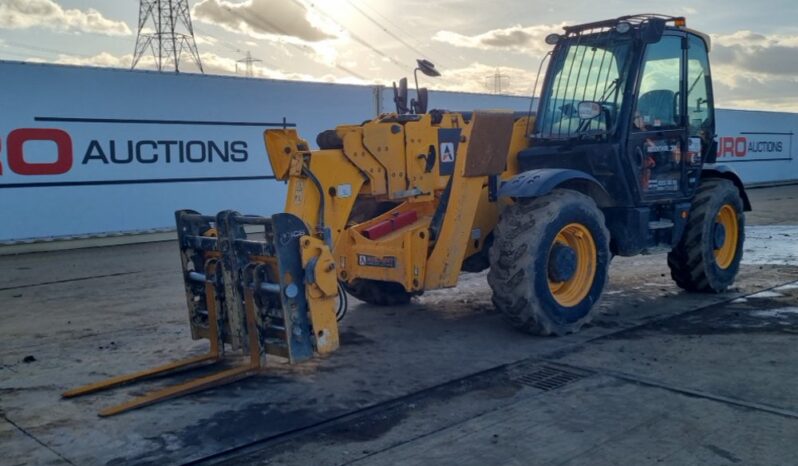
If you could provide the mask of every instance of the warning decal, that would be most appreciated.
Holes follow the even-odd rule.
[[[439,175],[449,175],[453,174],[457,155],[457,151],[461,133],[461,129],[457,128],[442,128],[438,130],[439,148]]]
[[[440,148],[440,159],[441,163],[454,162],[454,144],[450,142],[444,142],[446,143],[441,143]]]
[[[363,254],[358,254],[358,265],[362,266],[375,267],[392,268],[396,268],[397,261],[395,256],[382,256],[382,257]]]

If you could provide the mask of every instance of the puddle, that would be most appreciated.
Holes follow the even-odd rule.
[[[783,294],[768,290],[764,291],[762,291],[748,296],[748,298],[776,298],[785,296]]]
[[[787,307],[783,308],[778,308],[763,310],[752,311],[749,315],[757,317],[774,318],[787,317],[793,315],[798,315],[798,307]]]
[[[742,262],[746,264],[763,265],[767,264],[774,265],[798,265],[798,225],[757,225],[746,228],[745,248]]]

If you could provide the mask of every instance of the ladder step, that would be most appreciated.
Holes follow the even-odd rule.
[[[654,221],[650,221],[648,225],[650,230],[651,229],[662,229],[671,228],[675,225],[674,224],[671,220],[665,219],[659,219],[661,220]]]
[[[287,343],[284,339],[272,338],[267,338],[264,340],[266,345],[270,345],[282,347],[287,347]]]

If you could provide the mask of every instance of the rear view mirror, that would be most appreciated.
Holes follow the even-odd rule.
[[[418,66],[417,69],[421,71],[425,75],[429,77],[437,77],[441,76],[440,72],[436,69],[433,63],[425,59],[418,59],[417,62]]]
[[[396,112],[401,115],[408,113],[408,92],[407,79],[402,77],[399,82],[398,88],[395,82],[393,84],[394,96],[394,100],[396,107]]]
[[[598,117],[601,113],[601,106],[599,103],[592,101],[583,101],[578,104],[577,111],[579,118],[583,120],[587,120],[592,119]]]
[[[411,108],[414,114],[423,114],[427,112],[428,100],[428,90],[425,88],[420,88],[417,92],[417,100],[411,100]]]

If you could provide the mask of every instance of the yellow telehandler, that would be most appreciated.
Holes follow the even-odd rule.
[[[333,351],[339,346],[337,318],[346,308],[345,292],[374,305],[401,305],[424,291],[456,286],[460,272],[487,269],[495,306],[512,326],[535,335],[561,335],[577,331],[588,320],[605,284],[611,257],[668,251],[668,261],[675,283],[688,291],[721,292],[733,283],[742,257],[745,211],[751,207],[740,179],[731,170],[715,164],[715,125],[708,36],[686,28],[684,18],[655,15],[637,15],[568,27],[545,40],[553,46],[536,113],[427,111],[427,91],[416,86],[417,97],[408,103],[406,79],[394,91],[397,111],[360,124],[339,126],[318,135],[316,151],[291,128],[269,129],[263,137],[276,180],[287,181],[286,211],[269,218],[224,211],[212,217],[186,210],[175,213],[192,336],[210,340],[210,353],[72,390],[65,397],[82,395],[155,375],[222,360],[226,345],[249,356],[247,364],[145,395],[101,412],[110,415],[255,374],[274,356],[293,363]],[[431,77],[439,74],[432,64],[420,59],[418,70]]]

